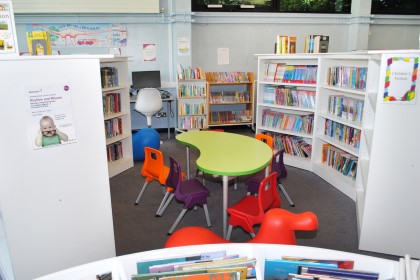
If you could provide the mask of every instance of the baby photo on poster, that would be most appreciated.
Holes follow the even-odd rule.
[[[37,85],[25,86],[25,92],[28,102],[28,127],[30,134],[30,141],[33,149],[40,149],[46,147],[56,147],[65,144],[75,143],[77,141],[73,119],[73,115],[71,97],[71,87],[67,82],[53,85]]]

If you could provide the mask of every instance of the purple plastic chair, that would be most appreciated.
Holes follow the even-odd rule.
[[[280,179],[287,177],[287,171],[285,167],[283,159],[284,153],[284,148],[274,153],[271,163],[271,172],[277,172],[277,184],[280,190],[285,196],[291,206],[293,207],[295,206],[293,202],[289,196],[281,183]],[[247,193],[253,195],[257,194],[261,182],[265,177],[265,169],[264,169],[250,176],[246,181],[247,187]]]
[[[179,163],[175,161],[171,156],[170,158],[170,169],[169,174],[167,178],[166,185],[174,189],[174,195],[176,200],[182,202],[184,205],[183,209],[169,231],[167,235],[171,235],[187,211],[192,208],[196,208],[196,206],[203,206],[204,209],[208,227],[212,227],[211,226],[207,204],[207,198],[210,192],[198,179],[190,179],[182,181],[181,179],[182,173]],[[171,199],[168,199],[165,204],[163,211],[169,203]]]

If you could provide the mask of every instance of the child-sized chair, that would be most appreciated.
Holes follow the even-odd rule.
[[[162,152],[156,149],[149,147],[145,147],[144,150],[145,154],[145,158],[143,166],[141,170],[141,175],[145,177],[145,182],[135,202],[135,205],[138,205],[141,198],[144,192],[151,181],[155,180],[159,182],[162,187],[165,194],[159,207],[157,211],[156,215],[160,213],[161,209],[171,193],[173,189],[169,187],[166,187],[166,193],[165,190],[165,186],[166,182],[170,169],[164,165],[164,160]],[[182,179],[184,178],[185,174],[182,174]]]
[[[182,181],[182,174],[180,164],[170,157],[170,169],[169,174],[167,178],[166,185],[174,189],[174,193],[176,200],[184,204],[183,209],[174,223],[170,229],[167,235],[171,235],[187,211],[192,208],[196,208],[198,206],[203,206],[205,213],[208,228],[211,224],[209,214],[207,206],[207,198],[210,192],[198,179],[189,179]],[[164,210],[170,202],[170,199],[168,199],[163,207]]]
[[[273,208],[266,213],[262,222],[259,230],[254,238],[246,242],[247,243],[285,244],[290,245],[296,245],[296,240],[295,231],[300,230],[310,231],[318,229],[318,223],[317,216],[312,212],[305,212],[296,214],[281,208]],[[189,226],[176,231],[166,240],[165,248],[183,246],[207,244],[230,243],[230,241],[223,238],[212,231],[206,228],[195,226]]]
[[[277,192],[276,183],[277,172],[273,172],[261,181],[260,184],[257,196],[246,196],[232,206],[226,209],[230,216],[229,219],[229,226],[226,239],[230,239],[231,232],[234,226],[241,226],[246,231],[250,233],[252,237],[255,237],[253,226],[262,222],[265,212],[273,208],[279,207],[281,203]]]
[[[280,179],[287,177],[287,171],[284,162],[284,148],[274,153],[273,159],[270,166],[270,172],[277,172],[277,184],[280,190],[286,198],[290,205],[290,206],[295,207],[294,203],[288,194],[281,182]],[[265,178],[265,170],[261,170],[248,178],[246,183],[247,185],[247,191],[248,195],[251,194],[257,194],[260,181]],[[268,145],[274,150],[274,140],[271,136],[260,133],[261,134],[256,134],[256,138],[264,142]]]

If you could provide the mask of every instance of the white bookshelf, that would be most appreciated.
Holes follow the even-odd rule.
[[[178,110],[178,126],[177,124],[178,131],[186,131],[191,130],[206,129],[208,126],[208,115],[207,94],[206,79],[179,79],[178,82],[177,98]]]
[[[309,144],[313,144],[314,134],[288,130],[263,124],[263,113],[267,110],[276,114],[280,114],[281,113],[300,116],[303,115],[315,115],[315,108],[307,108],[300,106],[291,106],[276,104],[276,102],[269,102],[264,97],[265,88],[270,87],[283,87],[288,89],[292,89],[296,88],[316,92],[317,88],[317,84],[309,83],[279,82],[280,81],[265,80],[268,64],[283,64],[297,66],[319,65],[319,57],[314,55],[307,55],[303,54],[299,55],[284,55],[259,55],[258,58],[257,93],[256,102],[256,133],[267,133],[277,135],[285,135],[301,137]],[[285,164],[311,171],[312,169],[312,161],[310,157],[302,157],[291,154],[285,153],[284,158]],[[315,95],[315,100],[318,98]]]
[[[100,61],[101,68],[106,67],[112,67],[118,70],[118,85],[102,87],[102,96],[109,94],[115,93],[119,94],[120,102],[120,108],[119,112],[111,113],[107,113],[104,110],[104,122],[112,121],[119,118],[121,121],[122,131],[117,135],[111,136],[106,136],[106,142],[108,161],[108,169],[110,178],[134,166],[133,159],[132,136],[131,122],[130,101],[129,89],[130,87],[128,77],[128,58],[116,56],[112,58],[102,58]],[[115,145],[121,145],[122,153],[122,157],[115,159],[112,154],[112,147],[118,147]]]
[[[410,51],[376,51],[350,53],[278,55],[258,55],[258,71],[256,133],[269,132],[273,129],[262,126],[262,111],[267,108],[279,111],[291,111],[290,108],[265,104],[262,100],[267,62],[279,62],[296,65],[305,65],[314,64],[318,65],[318,73],[316,87],[316,102],[313,135],[308,135],[306,139],[311,139],[312,153],[306,164],[294,156],[285,156],[285,164],[312,171],[349,197],[355,201],[359,239],[359,249],[394,255],[409,254],[413,257],[420,258],[420,247],[416,246],[420,232],[420,223],[414,214],[420,212],[418,200],[420,194],[420,150],[415,148],[415,144],[420,135],[419,130],[415,128],[416,121],[420,119],[420,107],[418,83],[416,87],[416,104],[392,103],[383,103],[383,99],[387,66],[391,58],[400,57],[419,58],[420,51]],[[329,85],[327,81],[329,68],[338,66],[367,68],[366,88],[361,90]],[[329,144],[357,159],[357,174],[355,180],[322,163],[322,150],[324,144]],[[328,99],[333,95],[364,101],[362,122],[355,122],[336,117],[328,112]],[[330,120],[361,131],[360,146],[357,148],[325,135],[325,123]],[[278,133],[296,135],[286,131],[274,129]]]

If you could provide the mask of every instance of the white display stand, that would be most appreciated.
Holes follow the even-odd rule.
[[[0,165],[2,172],[0,179],[0,212],[3,222],[4,234],[0,235],[2,245],[6,241],[13,273],[10,279],[30,279],[81,264],[115,256],[115,247],[107,162],[106,157],[102,106],[99,56],[55,56],[27,57],[1,59],[0,75],[2,79],[2,94],[4,105],[0,113],[3,124],[3,131],[0,143],[3,149]],[[71,97],[71,107],[63,113],[72,116],[76,142],[37,149],[33,145],[34,139],[29,126],[29,104],[26,87],[37,86],[45,88],[62,83],[69,85]],[[2,250],[1,254],[8,254]]]
[[[155,250],[121,256],[76,267],[45,276],[36,280],[59,280],[90,279],[95,280],[94,275],[100,274],[112,271],[112,279],[123,280],[127,280],[131,279],[131,275],[136,274],[136,262],[143,260],[158,259],[190,254],[226,250],[227,254],[238,254],[242,256],[253,257],[257,259],[256,272],[257,279],[264,279],[264,264],[265,258],[280,258],[283,256],[293,256],[309,258],[354,260],[355,264],[353,269],[377,272],[380,274],[380,279],[389,279],[404,280],[406,275],[404,262],[395,261],[362,255],[332,250],[318,248],[288,245],[256,244],[231,244],[198,245]],[[413,271],[417,270],[419,265],[419,261],[413,260],[410,264]]]

